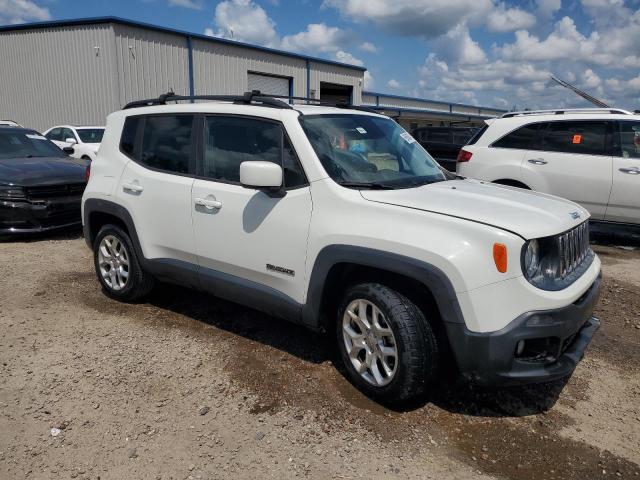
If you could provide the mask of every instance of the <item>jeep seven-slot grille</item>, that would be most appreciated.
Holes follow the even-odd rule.
[[[73,197],[82,196],[87,183],[75,183],[73,184],[51,185],[25,187],[27,198],[30,200],[44,200],[68,197]]]
[[[589,236],[589,229],[588,222],[585,222],[575,228],[565,233],[558,236],[558,249],[560,257],[560,273],[563,278],[572,273],[582,262],[586,258],[590,251]]]

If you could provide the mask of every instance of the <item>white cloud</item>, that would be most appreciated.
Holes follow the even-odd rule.
[[[36,2],[28,0],[0,0],[0,24],[12,24],[23,23],[31,21],[45,21],[51,19],[51,16],[48,8],[39,6]]]
[[[398,81],[394,79],[390,79],[387,83],[387,84],[390,88],[397,89],[401,87],[401,85]]]
[[[181,7],[198,10],[201,10],[203,6],[202,0],[168,0],[169,6],[176,6]]]
[[[487,58],[485,53],[478,43],[471,38],[468,28],[462,25],[457,26],[435,41],[435,46],[440,55],[449,62],[470,65],[486,62]]]
[[[283,49],[295,51],[328,52],[337,52],[343,46],[352,42],[352,35],[337,27],[329,27],[322,23],[319,24],[309,24],[306,30],[293,35],[285,36],[282,40],[281,45]]]
[[[364,89],[367,90],[371,90],[376,87],[375,86],[375,80],[372,74],[368,71],[368,70],[364,72]]]
[[[351,54],[344,51],[340,50],[335,52],[334,56],[335,60],[344,63],[359,66],[363,66],[365,62],[355,57]]]
[[[561,0],[536,0],[537,9],[537,13],[544,19],[548,19],[552,17],[556,12],[560,10],[561,6]]]
[[[378,51],[378,47],[372,43],[370,42],[364,42],[358,46],[359,49],[370,53],[377,53]]]
[[[392,2],[388,0],[324,0],[323,6],[327,8],[336,8],[344,18],[354,22],[372,22],[392,33],[405,36],[422,36],[430,39],[444,34],[452,28],[471,18],[483,18],[493,7],[492,0],[396,0]]]
[[[251,0],[226,0],[219,3],[215,9],[214,22],[218,30],[215,32],[215,36],[226,38],[273,47],[277,45],[279,41],[275,28],[275,22],[269,17],[264,9]],[[214,33],[210,29],[208,33]]]
[[[500,4],[497,8],[490,12],[487,17],[487,26],[490,31],[495,32],[508,32],[523,29],[528,29],[534,26],[536,22],[536,18],[534,15],[519,8],[506,8],[504,4]]]

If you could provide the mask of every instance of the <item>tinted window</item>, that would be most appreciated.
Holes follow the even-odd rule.
[[[284,180],[286,188],[293,188],[307,184],[307,181],[299,160],[288,138],[284,135],[283,140],[283,158]]]
[[[77,130],[78,135],[83,143],[101,143],[104,132],[104,129],[100,128],[82,128]]]
[[[488,124],[484,124],[480,129],[476,131],[467,143],[467,145],[471,145],[475,144],[478,140],[484,133],[487,129],[488,128]]]
[[[205,147],[203,167],[203,173],[205,177],[231,182],[240,182],[239,172],[241,163],[248,161],[268,161],[281,165],[284,158],[285,176],[285,181],[294,182],[301,174],[296,156],[287,141],[284,154],[282,150],[283,134],[281,125],[256,119],[217,116],[206,118],[204,143]]]
[[[605,122],[550,122],[543,133],[541,146],[540,150],[568,153],[601,155],[606,153],[606,136],[607,126]]]
[[[19,158],[46,157],[66,157],[62,150],[43,136],[34,131],[11,131],[7,129],[3,129],[0,133],[0,159]]]
[[[538,125],[536,124],[524,126],[508,134],[499,140],[493,143],[492,147],[516,149],[523,149],[534,148],[531,144],[532,139],[535,137]]]
[[[149,116],[145,118],[140,161],[147,166],[164,171],[179,173],[188,173],[192,146],[191,140],[193,127],[193,115],[159,115],[157,116]]]
[[[627,158],[640,158],[640,122],[620,122],[620,140],[622,157]]]
[[[129,156],[133,158],[134,154],[135,144],[136,138],[139,122],[140,117],[127,117],[124,124],[123,131],[121,137],[120,148],[122,152]]]
[[[48,139],[58,141],[62,141],[62,129],[60,128],[55,128],[49,132],[46,136]]]
[[[77,140],[75,135],[72,130],[67,128],[63,128],[62,131],[62,141],[67,141],[67,139],[72,139]]]

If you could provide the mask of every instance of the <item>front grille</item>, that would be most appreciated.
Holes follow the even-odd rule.
[[[77,197],[82,195],[86,186],[86,183],[73,183],[75,184],[52,185],[38,186],[26,187],[25,189],[28,200],[40,200],[57,199],[67,197]]]
[[[559,255],[560,257],[560,274],[563,279],[571,274],[582,262],[588,256],[590,251],[589,236],[589,227],[588,222],[585,222],[575,228],[557,237]]]

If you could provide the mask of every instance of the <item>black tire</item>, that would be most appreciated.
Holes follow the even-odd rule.
[[[121,227],[111,224],[107,224],[102,227],[96,237],[93,244],[94,258],[94,263],[96,274],[105,294],[114,299],[125,302],[131,302],[139,299],[145,296],[152,290],[154,283],[154,279],[149,273],[145,272],[141,266],[132,242],[128,234]],[[112,236],[121,242],[125,249],[128,259],[128,276],[125,285],[120,290],[116,290],[109,285],[102,275],[99,263],[99,248],[103,239],[108,236]]]
[[[383,404],[398,406],[424,400],[428,395],[431,384],[437,374],[439,358],[439,351],[435,335],[422,311],[404,295],[381,284],[369,283],[356,285],[348,289],[340,305],[336,321],[336,336],[338,343],[338,349],[349,379],[353,384],[371,398]],[[398,353],[395,372],[388,384],[381,386],[372,384],[357,372],[349,356],[343,334],[343,318],[348,307],[353,300],[364,299],[375,305],[384,316],[385,321],[393,333]]]

